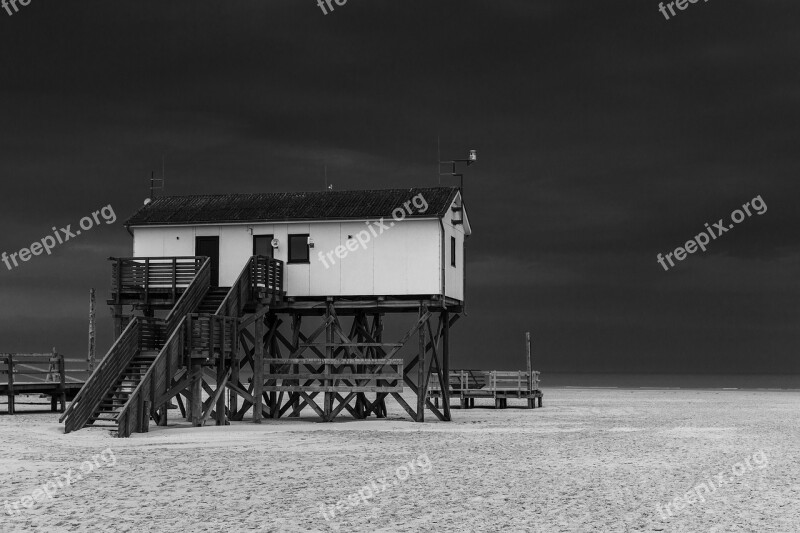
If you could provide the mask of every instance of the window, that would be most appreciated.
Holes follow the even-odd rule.
[[[273,248],[271,242],[273,238],[273,235],[253,235],[253,255],[260,256],[265,256],[273,258]]]
[[[289,235],[288,258],[288,263],[310,263],[309,259],[308,234],[295,234],[293,235]]]
[[[456,238],[452,236],[451,237],[451,266],[455,267],[456,265]]]

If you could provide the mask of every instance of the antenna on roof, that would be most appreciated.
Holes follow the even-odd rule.
[[[441,152],[440,139],[440,135],[437,135],[437,161],[441,161]],[[438,182],[440,186],[441,184],[441,164],[437,167],[438,177]]]
[[[165,183],[164,178],[162,173],[162,178],[154,178],[154,171],[151,171],[150,186],[150,194],[149,198],[151,199],[155,198],[155,191],[160,190],[163,192],[165,188]]]

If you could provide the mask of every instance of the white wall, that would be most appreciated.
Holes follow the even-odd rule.
[[[453,220],[461,220],[463,212],[457,211],[453,211],[453,207],[461,204],[459,196],[454,201],[449,210],[442,220],[445,233],[444,245],[445,249],[445,292],[446,296],[462,301],[464,300],[464,252],[465,230],[463,224],[453,224]],[[451,237],[456,237],[456,267],[451,266]]]
[[[253,235],[272,235],[280,241],[274,257],[285,262],[285,288],[288,296],[337,296],[432,295],[441,293],[441,227],[438,219],[410,219],[395,223],[391,218],[383,221],[387,227],[382,231],[371,222],[323,222],[179,227],[135,227],[133,251],[136,257],[194,256],[195,236],[219,235],[220,239],[220,286],[231,286],[251,255]],[[447,295],[460,300],[463,296],[462,286],[463,264],[463,226],[452,226],[449,213],[445,218],[445,263]],[[288,238],[289,234],[310,234],[316,245],[310,250],[310,264],[288,264]],[[450,266],[450,234],[457,235],[459,255],[456,269]],[[359,238],[366,243],[361,245]]]

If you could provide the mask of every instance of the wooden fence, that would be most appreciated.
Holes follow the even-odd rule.
[[[526,393],[531,393],[540,389],[540,372],[534,371],[530,374],[524,371],[489,371],[467,370],[452,370],[450,374],[450,385],[451,395],[456,396],[463,393],[492,396],[496,393],[518,393],[522,395]],[[437,380],[431,379],[430,390],[436,392],[441,391]]]
[[[334,359],[322,358],[318,359],[304,358],[265,358],[264,362],[270,370],[265,376],[266,383],[263,391],[294,392],[403,392],[403,359]]]
[[[15,396],[19,394],[46,394],[51,396],[51,410],[55,410],[56,400],[60,400],[62,413],[65,409],[66,397],[66,381],[65,360],[63,355],[55,352],[48,354],[0,354],[0,394],[5,393],[8,399],[8,414],[15,415]]]

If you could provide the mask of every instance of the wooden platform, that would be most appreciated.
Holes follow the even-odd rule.
[[[67,401],[75,397],[85,382],[73,376],[67,376],[65,368],[65,360],[62,354],[54,353],[48,354],[0,354],[0,396],[6,396],[8,400],[7,412],[12,415],[16,413],[16,396],[23,395],[48,395],[51,399],[50,410],[55,412],[60,401],[60,411],[64,412]]]
[[[495,408],[507,408],[508,399],[517,399],[526,400],[528,408],[542,407],[543,394],[540,388],[539,372],[533,371],[531,376],[528,372],[518,371],[452,370],[449,375],[450,398],[459,397],[460,405],[464,409],[474,407],[475,398],[491,398],[495,400]],[[436,407],[442,395],[441,387],[435,380],[431,380],[429,396],[434,400]]]

